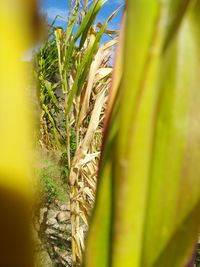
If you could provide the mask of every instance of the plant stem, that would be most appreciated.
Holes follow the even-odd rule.
[[[67,143],[67,155],[68,165],[69,171],[71,167],[71,163],[70,148],[70,129],[69,118],[67,114],[66,119],[66,127]]]

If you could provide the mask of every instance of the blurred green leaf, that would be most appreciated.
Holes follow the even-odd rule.
[[[108,115],[99,175],[96,205],[92,219],[87,244],[85,256],[85,266],[90,267],[106,266],[111,267],[170,267],[184,267],[188,262],[195,244],[200,226],[200,170],[199,166],[200,156],[200,130],[199,126],[200,114],[200,101],[199,78],[200,63],[199,44],[199,18],[194,16],[199,5],[199,1],[181,1],[165,1],[128,1],[127,10],[123,67],[123,77],[116,100],[112,109],[113,113]]]

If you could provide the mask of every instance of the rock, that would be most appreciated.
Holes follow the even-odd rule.
[[[57,224],[57,220],[55,218],[51,218],[47,220],[47,225],[49,225],[49,226]]]
[[[69,205],[64,204],[60,206],[60,210],[63,211],[70,211],[70,205],[68,204]]]
[[[59,225],[59,229],[62,233],[63,232],[67,231],[67,225],[65,224],[61,224]]]
[[[55,200],[55,203],[58,209],[61,209],[59,208],[63,205],[63,201],[57,200]]]
[[[56,233],[54,229],[48,228],[47,228],[45,232],[46,235],[54,235]]]
[[[56,203],[57,209],[59,209],[61,211],[70,211],[70,203],[63,202],[59,200],[55,200],[55,205]]]
[[[56,223],[51,227],[55,230],[60,230],[60,226],[57,222],[56,220]]]
[[[65,222],[69,220],[70,220],[70,212],[66,211],[64,211],[66,212],[62,211],[58,213],[56,219],[57,217],[58,222],[61,223]]]
[[[72,266],[71,259],[71,235],[70,212],[70,206],[68,203],[61,201],[54,201],[56,202],[47,208],[42,208],[40,211],[41,222],[45,219],[46,223],[46,227],[43,234],[45,235],[44,241],[46,246],[48,247],[48,251],[53,252],[49,255],[53,263],[58,264],[55,266]]]
[[[48,220],[53,218],[57,218],[56,217],[59,212],[59,211],[54,210],[50,209],[48,212],[47,220],[48,218]]]
[[[64,251],[66,252],[62,252],[61,255],[61,256],[65,261],[65,263],[66,261],[68,265],[66,266],[72,266],[71,253]]]

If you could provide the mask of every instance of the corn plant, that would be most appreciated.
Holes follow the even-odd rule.
[[[62,89],[66,96],[66,105],[65,109],[67,138],[67,150],[69,171],[69,184],[71,212],[72,240],[72,260],[74,266],[78,266],[82,261],[82,251],[84,248],[84,225],[87,225],[87,218],[90,212],[94,198],[96,183],[96,177],[101,140],[101,131],[110,80],[110,76],[112,69],[110,62],[111,54],[110,49],[116,44],[117,40],[113,39],[100,47],[100,43],[103,35],[106,31],[107,25],[117,11],[110,16],[103,25],[99,23],[95,25],[95,18],[105,1],[94,1],[85,14],[78,17],[78,8],[79,2],[76,2],[72,11],[72,17],[68,24],[69,26],[65,34],[59,30],[56,31],[60,74],[62,82]],[[75,130],[76,147],[73,157],[70,156],[71,130],[72,126]],[[75,24],[73,18],[79,18],[81,23],[78,29],[73,28]],[[62,41],[63,37],[65,40],[65,47]],[[78,38],[80,40],[77,45]],[[71,67],[72,71],[69,71]]]
[[[42,148],[51,149],[61,149],[64,144],[65,136],[65,126],[63,112],[64,114],[63,104],[64,106],[64,97],[59,89],[61,85],[60,83],[60,79],[58,75],[59,71],[58,66],[58,62],[56,40],[54,33],[55,28],[53,22],[52,25],[49,25],[48,32],[48,38],[46,42],[40,47],[38,52],[35,53],[34,60],[34,69],[38,85],[40,105],[41,106],[40,125],[40,135],[39,139]]]
[[[104,133],[104,138],[99,171],[96,202],[88,236],[84,262],[86,267],[162,267],[185,267],[188,263],[194,249],[200,226],[200,170],[199,166],[200,154],[200,135],[199,131],[200,109],[199,71],[200,67],[200,12],[200,0],[174,0],[156,1],[150,0],[127,1],[117,61],[114,73]],[[118,74],[121,68],[123,73],[120,81]]]
[[[84,237],[88,222],[88,217],[93,204],[96,185],[96,177],[100,151],[105,108],[107,101],[109,85],[111,80],[113,49],[117,42],[116,34],[119,32],[108,29],[108,24],[118,11],[117,9],[103,24],[99,22],[95,22],[97,16],[103,5],[107,1],[103,0],[99,1],[96,0],[91,3],[76,1],[71,2],[71,7],[66,30],[52,26],[53,34],[50,31],[48,42],[41,47],[37,56],[38,76],[40,92],[40,101],[42,108],[42,134],[43,138],[40,142],[48,148],[55,147],[63,152],[66,156],[66,164],[69,171],[69,184],[71,211],[72,241],[72,258],[74,267],[82,262],[82,251],[84,248]],[[102,40],[104,34],[110,35],[110,41],[103,43]],[[61,134],[61,124],[65,126],[66,134]],[[47,145],[51,143],[52,138],[56,142],[55,146]],[[55,94],[59,91],[60,98]],[[56,76],[57,81],[54,80]]]

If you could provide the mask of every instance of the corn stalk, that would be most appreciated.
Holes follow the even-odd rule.
[[[199,17],[200,1],[175,1],[167,0],[163,1],[142,0],[138,1],[127,1],[126,12],[126,22],[118,54],[118,59],[114,73],[106,122],[97,189],[97,197],[88,237],[85,255],[85,266],[90,267],[125,267],[182,267],[186,266],[193,252],[200,225],[199,209],[200,205],[200,172],[199,163],[200,157],[199,110],[200,102],[199,87],[200,53],[200,22]],[[119,68],[123,69],[123,75],[120,83],[117,75]]]
[[[79,266],[82,261],[82,252],[84,248],[84,235],[87,227],[89,214],[93,205],[96,181],[97,168],[101,143],[101,136],[102,122],[104,118],[104,112],[107,99],[108,91],[112,69],[109,62],[112,54],[110,50],[116,44],[117,40],[113,39],[100,47],[100,42],[109,22],[117,12],[114,12],[106,21],[103,25],[93,25],[97,13],[105,1],[94,1],[92,6],[88,10],[86,14],[82,19],[82,23],[73,36],[67,38],[70,42],[64,58],[68,65],[71,61],[70,57],[75,57],[75,71],[71,72],[67,80],[67,86],[63,88],[67,91],[66,98],[66,115],[68,138],[67,144],[69,151],[70,143],[70,130],[73,126],[75,130],[76,147],[74,155],[67,161],[70,166],[69,181],[71,213],[72,239],[72,254],[73,266]],[[75,45],[76,39],[80,37],[80,41],[78,49]],[[63,67],[62,73],[66,74],[66,69]]]

